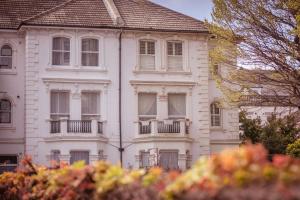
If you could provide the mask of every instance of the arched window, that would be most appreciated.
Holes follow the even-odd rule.
[[[99,42],[97,39],[85,38],[87,39],[82,39],[81,46],[81,58],[82,66],[98,66],[99,64]]]
[[[8,45],[6,44],[1,47],[0,54],[0,69],[12,69],[12,52],[13,54],[12,48]]]
[[[219,105],[219,103],[215,102],[210,105],[211,121],[211,126],[214,127],[220,127],[221,125],[221,109]]]
[[[9,100],[5,99],[1,99],[0,102],[0,124],[7,124],[11,123],[11,113],[12,109],[11,102]]]
[[[53,37],[52,50],[52,64],[55,65],[70,65],[70,40],[69,38],[61,37],[55,37],[54,39]]]

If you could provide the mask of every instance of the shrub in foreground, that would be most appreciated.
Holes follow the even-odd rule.
[[[65,200],[78,199],[82,200],[89,199],[130,200],[161,200],[182,199],[186,200],[241,199],[254,200],[265,199],[284,199],[289,200],[296,199],[300,199],[300,161],[287,156],[278,155],[274,157],[272,162],[267,161],[267,151],[260,145],[252,145],[233,150],[226,150],[209,158],[203,157],[189,170],[184,173],[180,174],[176,172],[164,172],[159,168],[153,168],[147,171],[143,170],[126,170],[116,165],[111,165],[104,162],[99,162],[92,166],[85,166],[82,161],[70,166],[66,165],[62,165],[55,169],[48,169],[45,167],[33,165],[29,157],[23,160],[22,165],[16,173],[5,173],[0,176],[0,199],[18,200],[19,199],[29,200],[42,199],[48,200],[61,199]]]

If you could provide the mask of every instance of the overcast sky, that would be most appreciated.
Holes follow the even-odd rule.
[[[210,14],[212,10],[213,4],[212,5],[212,0],[150,0],[154,2],[162,5],[169,8],[185,14],[201,20],[207,19],[210,20],[211,18]]]

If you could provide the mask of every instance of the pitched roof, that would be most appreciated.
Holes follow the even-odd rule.
[[[109,28],[140,29],[144,30],[171,31],[194,32],[208,32],[203,22],[151,2],[146,0],[112,0],[121,16],[123,24],[116,25],[111,17],[103,0],[0,0],[0,29],[17,29],[23,25],[56,26],[80,27]]]

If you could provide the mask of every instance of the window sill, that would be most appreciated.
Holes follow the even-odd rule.
[[[12,124],[8,124],[8,125],[1,124],[0,126],[0,130],[12,130],[12,131],[16,130],[16,127],[13,127]]]
[[[18,73],[14,70],[6,70],[0,69],[0,75],[15,75]]]
[[[79,68],[75,68],[70,66],[53,66],[46,68],[46,71],[59,71],[76,72],[107,72],[107,69],[103,68],[105,67],[94,66],[96,67],[84,66],[80,66]]]
[[[224,131],[223,127],[210,127],[210,130],[215,131]]]
[[[167,71],[163,70],[165,71],[159,70],[134,70],[133,73],[138,74],[173,74],[178,75],[176,74],[181,75],[192,75],[192,72],[188,71]]]

